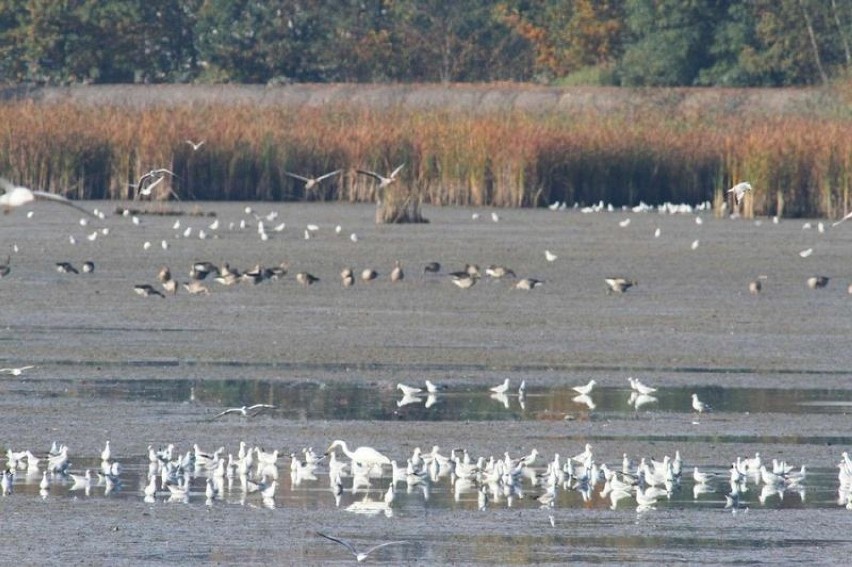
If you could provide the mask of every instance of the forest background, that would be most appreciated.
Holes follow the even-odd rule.
[[[162,189],[202,198],[307,198],[375,200],[375,187],[353,171],[358,167],[387,171],[405,161],[402,202],[510,206],[538,205],[557,200],[625,203],[719,199],[728,184],[747,178],[757,187],[745,213],[836,216],[848,210],[852,153],[850,99],[852,3],[847,0],[761,0],[730,2],[703,0],[503,0],[329,0],[325,1],[173,0],[0,0],[0,82],[28,89],[5,89],[7,101],[0,110],[8,134],[0,142],[0,170],[21,181],[82,197],[127,197],[129,186],[150,167],[171,167],[179,175]],[[270,105],[251,113],[238,101],[227,110],[187,103],[186,92],[171,105],[142,105],[129,110],[116,101],[94,108],[79,101],[31,109],[37,88],[114,84],[249,84],[284,88],[305,83],[438,84],[454,90],[459,83],[486,83],[477,89],[558,89],[561,97],[576,87],[809,87],[819,94],[761,110],[750,95],[724,89],[708,109],[684,105],[682,91],[639,91],[629,104],[606,88],[599,95],[617,101],[607,108],[538,109],[506,107],[480,112],[420,105]],[[340,166],[347,170],[321,193],[308,194],[282,172],[291,169],[315,174]],[[187,151],[186,137],[208,139],[205,153]]]

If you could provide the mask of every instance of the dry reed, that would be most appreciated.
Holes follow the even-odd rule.
[[[375,181],[354,172],[358,167],[384,173],[405,162],[399,184],[406,199],[441,205],[537,206],[555,201],[622,204],[674,202],[724,201],[723,191],[737,181],[749,180],[756,189],[743,213],[838,217],[851,209],[852,121],[848,117],[780,116],[704,116],[653,108],[607,113],[577,113],[497,111],[474,114],[454,111],[392,108],[384,110],[342,106],[310,108],[189,105],[173,107],[130,108],[18,102],[0,105],[0,172],[20,183],[82,198],[125,199],[133,195],[132,182],[151,168],[168,167],[178,176],[162,186],[161,199],[173,189],[183,198],[214,200],[375,200]],[[306,194],[303,184],[282,173],[318,174],[343,167],[344,173]],[[207,141],[195,152],[185,140],[189,139]]]

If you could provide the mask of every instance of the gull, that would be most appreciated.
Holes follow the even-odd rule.
[[[824,288],[828,285],[829,281],[829,277],[823,276],[811,276],[806,282],[808,286],[812,289],[819,289]]]
[[[423,391],[421,388],[408,386],[399,382],[396,387],[401,390],[404,396],[413,396]]]
[[[712,409],[712,406],[700,400],[699,399],[697,394],[693,393],[692,396],[692,408],[699,414]]]
[[[342,172],[341,168],[332,172],[316,177],[307,177],[286,171],[284,171],[284,174],[292,178],[305,182],[305,190],[308,191],[314,188],[323,180],[334,176]]]
[[[700,472],[696,465],[693,472],[693,477],[696,483],[701,484],[705,484],[716,476],[715,473]]]
[[[350,542],[327,535],[320,532],[316,532],[318,536],[322,537],[329,540],[337,543],[349,550],[359,563],[363,561],[374,551],[383,547],[398,544],[405,544],[409,542],[404,540],[396,541],[391,541],[379,544],[369,548],[363,552],[358,552],[354,546]]]
[[[0,374],[9,374],[15,376],[19,376],[25,371],[36,367],[33,365],[28,365],[23,367],[13,368],[4,368],[0,369]]]
[[[253,417],[267,409],[276,409],[276,406],[268,404],[264,404],[255,404],[251,406],[246,406],[230,408],[227,409],[214,416],[214,419],[233,413],[239,413],[246,417]]]
[[[160,184],[165,178],[166,174],[177,177],[173,172],[165,168],[161,168],[157,169],[153,169],[142,175],[133,187],[138,188],[137,199],[140,195],[145,196],[150,196],[154,187]],[[153,181],[145,186],[145,181],[153,178],[157,178]],[[170,192],[174,195],[173,191]]]
[[[699,247],[700,241],[697,239],[692,242],[691,247],[692,250],[696,250]]]
[[[631,287],[637,285],[637,281],[621,277],[610,277],[603,279],[608,287],[607,293],[610,294],[614,292],[617,293],[623,293]]]
[[[808,248],[799,252],[799,256],[803,258],[806,258],[812,255],[813,251],[813,248]]]
[[[549,250],[545,250],[544,253],[545,257],[548,262],[554,262],[558,257],[557,255],[553,253]]]
[[[582,395],[589,395],[592,391],[597,382],[593,379],[592,379],[586,385],[578,386],[571,388],[576,392]]]
[[[633,401],[634,408],[638,411],[642,406],[659,401],[657,397],[647,394],[638,394]]]
[[[643,395],[648,395],[652,393],[657,391],[657,388],[650,387],[644,384],[639,380],[632,377],[627,377],[632,389]]]
[[[499,394],[504,394],[509,390],[510,379],[506,378],[502,384],[489,389],[490,391]]]
[[[5,213],[9,213],[12,209],[38,200],[55,202],[72,207],[90,216],[94,216],[92,213],[75,204],[71,201],[63,196],[47,192],[34,190],[21,186],[16,186],[6,178],[0,177],[0,207]]]
[[[494,223],[501,221],[499,215],[495,212],[491,212],[491,218]]]
[[[729,194],[733,192],[734,200],[738,206],[744,197],[744,195],[752,190],[752,185],[748,182],[742,182],[735,185],[725,193]]]
[[[425,381],[426,391],[430,394],[435,394],[442,390],[446,389],[446,386],[442,385],[437,385],[430,381],[431,380],[426,379]]]
[[[580,394],[572,398],[572,402],[579,404],[585,405],[590,410],[594,410],[596,407],[596,405],[590,396],[586,394]]]
[[[103,462],[107,462],[110,460],[111,454],[110,444],[109,440],[107,440],[104,448],[101,453],[101,459]]]
[[[623,228],[628,227],[631,221],[630,217],[625,219],[619,222],[619,226]]]
[[[659,238],[659,237],[661,233],[661,230],[658,226],[655,230],[654,234],[654,238]]]
[[[847,220],[851,218],[852,218],[852,212],[850,212],[841,219],[833,223],[832,226],[833,227],[837,226]]]
[[[357,447],[354,451],[350,451],[345,441],[339,440],[335,440],[329,447],[326,452],[327,455],[336,447],[340,447],[345,455],[354,462],[364,466],[390,464],[390,459],[373,448],[368,446]]]
[[[403,168],[405,164],[403,163],[394,170],[391,173],[388,177],[383,176],[375,172],[367,170],[362,170],[360,169],[356,170],[357,173],[371,177],[379,181],[379,189],[384,188],[397,180],[397,176]]]
[[[186,139],[185,143],[191,146],[194,152],[198,150],[205,144],[206,140],[202,140],[199,142],[195,142],[190,139]]]

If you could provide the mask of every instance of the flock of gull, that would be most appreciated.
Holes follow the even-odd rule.
[[[335,440],[321,454],[308,447],[289,455],[290,490],[317,486],[324,478],[334,505],[353,513],[392,516],[399,491],[428,501],[434,490],[450,493],[455,501],[473,503],[481,512],[496,506],[514,507],[525,501],[549,511],[572,498],[559,495],[572,494],[582,502],[607,499],[612,510],[630,505],[640,512],[649,511],[690,485],[695,500],[706,494],[725,496],[712,501],[734,512],[748,509],[752,489],[760,503],[794,494],[804,502],[808,475],[805,465],[798,467],[774,459],[766,463],[759,454],[732,458],[730,469],[710,471],[686,465],[680,452],[661,458],[623,455],[621,463],[612,467],[595,456],[591,443],[569,459],[555,453],[547,460],[534,449],[526,455],[477,456],[467,449],[454,449],[444,455],[436,444],[427,452],[415,447],[411,455],[392,459],[373,447],[362,446],[351,449],[344,440]],[[5,470],[0,477],[3,496],[14,496],[16,485],[38,483],[40,497],[48,499],[58,485],[79,495],[133,493],[150,503],[162,500],[185,503],[203,500],[209,507],[225,501],[274,508],[283,451],[269,451],[240,442],[236,451],[203,451],[197,444],[181,453],[173,443],[163,448],[148,447],[145,482],[132,481],[106,441],[98,468],[75,469],[67,446],[55,443],[47,453],[7,449]],[[178,281],[168,266],[161,266],[156,276],[158,284],[136,284],[133,290],[140,295],[164,297],[182,289],[191,295],[209,295],[208,278],[219,285],[252,284],[282,279],[291,272],[287,262],[271,267],[259,265],[243,271],[226,264],[198,260],[189,267],[187,281]],[[510,267],[492,264],[483,269],[472,263],[445,275],[460,289],[469,289],[484,277],[496,280],[511,279],[513,288],[531,291],[545,283],[533,277],[518,277]],[[0,177],[0,207],[7,210],[40,200],[61,203],[103,220],[103,213],[86,211],[63,197],[19,187]],[[397,384],[403,396],[397,406],[419,403],[432,406],[444,388],[426,380],[424,388]],[[852,459],[844,451],[838,465],[838,504],[852,510]],[[341,287],[372,283],[382,278],[374,267],[358,270],[347,265],[339,273]],[[274,213],[261,217],[246,207],[261,241],[287,228]],[[342,546],[360,562],[381,548],[410,543],[390,540],[359,552],[351,542],[317,531],[317,537]],[[636,409],[657,402],[656,389],[630,377],[630,405]],[[149,196],[169,171],[153,169],[135,184],[140,195]],[[232,414],[248,417],[276,408],[270,404],[229,408],[213,416],[218,419]],[[638,283],[630,277],[614,276],[603,279],[608,293],[624,293]],[[575,386],[574,402],[595,409],[592,393],[597,382]],[[94,273],[96,264],[89,260],[78,269],[66,261],[56,263],[56,270],[65,274]],[[512,387],[508,379],[489,390],[491,397],[507,406]],[[194,234],[198,239],[215,238],[224,224],[217,218]],[[286,173],[310,189],[341,171],[314,177]],[[387,177],[366,170],[357,172],[375,178],[383,188],[394,181],[402,168],[402,164]],[[397,260],[384,279],[395,284],[406,279],[402,264]],[[297,271],[294,280],[307,288],[321,279],[308,271]],[[748,183],[741,183],[728,190],[737,205],[752,188]],[[693,393],[691,407],[698,417],[713,408]],[[193,226],[182,227],[178,219],[172,226],[177,238],[193,238]],[[805,282],[813,289],[825,288],[830,278],[816,274]],[[431,262],[422,267],[424,278],[443,273],[440,262]],[[764,275],[749,283],[750,293],[761,293]],[[13,271],[10,255],[0,267],[0,279]],[[246,230],[251,219],[230,223],[226,230]],[[33,366],[0,369],[0,373],[17,376]],[[107,236],[110,230],[105,227],[86,236],[91,241]],[[304,231],[305,240],[314,238],[319,228],[309,224]],[[523,407],[527,384],[521,382],[516,397]],[[127,209],[124,214],[135,226],[143,221]],[[547,249],[543,259],[553,263],[559,257]],[[550,209],[563,210],[567,205],[556,203]],[[352,232],[348,240],[358,242],[358,236]],[[169,241],[161,240],[161,248],[168,249]],[[804,250],[799,254],[806,258],[812,251]],[[147,240],[142,249],[153,247]],[[493,222],[501,221],[495,212]],[[88,226],[87,217],[79,223]]]

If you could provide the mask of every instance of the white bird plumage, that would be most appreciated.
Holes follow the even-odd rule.
[[[320,532],[316,532],[319,536],[339,544],[349,550],[359,563],[365,560],[370,554],[376,550],[391,545],[402,544],[409,543],[405,540],[385,542],[371,547],[362,552],[357,551],[353,544],[349,542]]]
[[[42,191],[34,190],[21,186],[17,186],[6,178],[0,177],[0,208],[7,213],[12,209],[38,200],[54,202],[72,207],[90,216],[94,216],[91,212],[84,209],[63,196]]]

